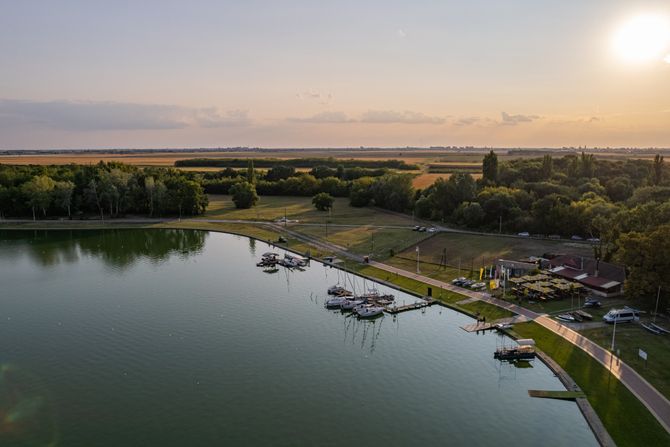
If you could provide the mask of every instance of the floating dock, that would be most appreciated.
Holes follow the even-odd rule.
[[[528,390],[529,396],[539,398],[545,398],[567,400],[575,400],[578,398],[584,398],[587,396],[581,391],[561,391],[539,390]]]
[[[384,308],[385,312],[392,314],[396,314],[412,310],[421,309],[433,305],[436,301],[431,298],[427,298],[423,300],[423,301],[401,306],[388,306]]]

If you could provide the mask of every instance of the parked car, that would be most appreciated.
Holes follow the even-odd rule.
[[[593,308],[597,308],[601,307],[602,304],[601,303],[598,299],[594,298],[588,298],[584,303],[584,307]]]
[[[599,243],[600,241],[600,239],[595,237],[590,237],[592,238],[588,238],[587,241],[593,243]]]
[[[632,322],[638,320],[639,318],[633,310],[627,309],[611,309],[604,317],[603,315],[603,320],[607,323],[619,323]]]
[[[432,233],[437,231],[438,230],[434,227],[431,227],[427,229],[427,231]]]
[[[412,230],[415,231],[419,231],[420,228],[422,228],[418,225],[414,226]]]
[[[528,232],[519,232],[517,235],[521,237],[529,237],[530,235],[530,233]]]
[[[420,232],[426,232],[426,227],[421,227],[417,230]]]
[[[584,240],[581,236],[577,235],[572,235],[571,238],[571,240],[580,241]]]
[[[548,236],[549,239],[559,239],[561,238],[560,235],[554,234]]]

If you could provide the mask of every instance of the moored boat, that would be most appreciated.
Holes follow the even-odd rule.
[[[382,315],[384,309],[381,307],[375,306],[371,306],[369,307],[364,307],[360,309],[357,313],[358,317],[363,319],[376,317]]]

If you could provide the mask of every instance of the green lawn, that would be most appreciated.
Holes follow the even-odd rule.
[[[538,347],[565,369],[586,394],[591,404],[618,446],[637,446],[644,445],[653,446],[670,445],[670,436],[636,397],[620,382],[611,376],[605,368],[580,349],[551,332],[535,323],[515,324],[514,331],[521,337],[534,339]]]
[[[440,233],[419,245],[422,259],[439,265],[444,249],[446,249],[447,264],[453,267],[458,267],[459,262],[462,270],[470,270],[471,266],[477,270],[483,265],[488,265],[499,259],[505,259],[516,260],[541,255],[548,252],[593,257],[593,250],[589,244],[560,241],[527,239],[492,235],[479,235],[455,233]],[[415,254],[412,249],[399,254],[403,257],[413,258]]]
[[[615,349],[619,349],[621,358],[668,398],[670,398],[670,336],[666,335],[658,336],[647,331],[637,324],[618,324],[616,330]],[[605,327],[581,331],[582,334],[607,349],[611,348],[613,326],[609,325]],[[644,350],[648,355],[647,365],[639,356],[638,349]],[[670,328],[670,324],[666,322],[657,323],[665,328]]]
[[[390,257],[390,250],[400,251],[419,242],[427,237],[427,233],[416,232],[409,229],[383,228],[365,226],[353,227],[334,227],[329,225],[327,229],[325,225],[315,226],[305,226],[298,225],[290,227],[293,231],[319,238],[340,246],[355,254],[364,255],[371,255],[373,259],[380,260]]]
[[[209,195],[210,202],[206,213],[199,218],[221,219],[260,220],[273,221],[286,215],[287,219],[296,220],[305,223],[323,223],[357,225],[402,225],[411,226],[413,217],[400,214],[386,212],[379,209],[367,207],[350,207],[348,198],[335,198],[334,206],[330,213],[316,210],[311,202],[312,197],[278,196],[261,196],[257,205],[249,209],[236,209],[229,195]]]

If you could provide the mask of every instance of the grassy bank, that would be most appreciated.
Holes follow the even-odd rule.
[[[652,446],[670,445],[670,436],[636,397],[620,382],[609,374],[606,369],[582,350],[548,330],[535,323],[516,324],[513,331],[520,337],[534,339],[538,347],[558,363],[586,393],[589,401],[612,437],[619,446],[632,446],[647,445]]]

